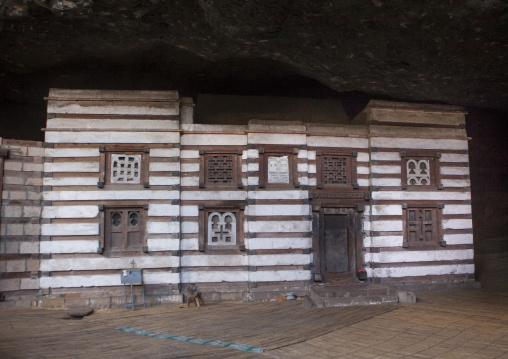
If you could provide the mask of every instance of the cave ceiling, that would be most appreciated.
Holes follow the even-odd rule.
[[[508,5],[506,1],[488,0],[431,0],[427,1],[377,0],[314,1],[300,0],[188,0],[182,1],[142,0],[0,0],[0,100],[4,103],[39,104],[50,87],[122,89],[175,89],[185,96],[195,96],[199,93],[294,96],[332,98],[341,94],[358,93],[377,98],[444,103],[506,111],[508,107],[508,42]]]

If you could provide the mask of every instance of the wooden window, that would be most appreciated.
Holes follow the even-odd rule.
[[[120,207],[118,208],[109,208],[105,209],[105,215],[104,248],[105,252],[137,252],[146,251],[145,241],[145,211],[143,207]]]
[[[199,251],[212,250],[226,250],[241,251],[245,250],[243,234],[244,210],[245,206],[242,204],[223,204],[218,203],[218,207],[213,204],[209,207],[199,206],[199,219],[200,223],[199,234]]]
[[[421,246],[432,246],[439,245],[444,246],[447,244],[442,240],[441,227],[442,210],[443,206],[435,205],[423,205],[403,205],[404,211],[405,228],[404,237],[404,247]]]
[[[317,188],[358,188],[357,180],[356,161],[356,152],[346,153],[339,153],[316,150],[316,166]]]
[[[102,188],[106,185],[132,185],[141,184],[145,187],[148,187],[149,163],[149,148],[136,146],[125,147],[114,145],[108,147],[100,146],[100,175],[98,187]]]
[[[299,183],[297,181],[297,159],[298,149],[279,148],[275,147],[273,148],[259,148],[259,187],[299,187]]]
[[[200,151],[200,169],[201,167],[199,185],[201,188],[206,187],[227,187],[242,188],[241,171],[241,158],[242,150],[235,151],[222,151],[206,152],[203,150]]]
[[[412,151],[410,152],[401,152],[402,164],[402,189],[421,190],[429,190],[442,189],[442,185],[440,184],[439,167],[439,161],[440,153],[425,153]]]

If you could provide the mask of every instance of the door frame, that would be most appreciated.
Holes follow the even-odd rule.
[[[314,256],[313,275],[314,282],[326,281],[332,277],[335,279],[356,277],[358,270],[363,268],[364,261],[363,258],[363,216],[364,206],[360,205],[312,205],[313,213],[313,221],[312,244]],[[351,250],[349,256],[349,271],[333,276],[328,275],[325,269],[324,256],[324,217],[327,215],[347,215],[347,224],[348,246]]]

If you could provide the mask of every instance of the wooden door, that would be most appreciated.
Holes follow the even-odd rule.
[[[322,238],[322,269],[326,281],[337,279],[350,277],[354,275],[356,247],[355,247],[354,234],[351,227],[350,215],[346,214],[324,214]]]

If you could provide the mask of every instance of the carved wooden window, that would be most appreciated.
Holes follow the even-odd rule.
[[[412,189],[419,190],[442,189],[442,185],[439,184],[439,160],[440,154],[436,153],[429,155],[413,152],[402,152],[401,157],[403,161],[402,166],[402,185],[403,189],[411,188]]]
[[[100,147],[100,175],[98,187],[102,188],[106,185],[132,185],[141,184],[145,187],[149,187],[148,181],[149,169],[149,148],[136,146],[126,147],[116,145],[112,145],[107,147],[103,146]]]
[[[297,165],[296,161],[298,152],[297,148],[292,149],[275,147],[259,148],[259,188],[270,187],[299,187],[297,171]]]
[[[232,245],[236,244],[236,217],[235,213],[231,212],[213,212],[208,215],[208,245]]]
[[[199,251],[212,250],[224,250],[241,251],[245,250],[243,234],[244,213],[245,205],[236,201],[211,201],[208,208],[203,205],[199,205]]]
[[[407,205],[403,204],[404,212],[405,227],[404,240],[404,247],[419,246],[430,246],[438,244],[442,246],[446,245],[442,239],[441,222],[443,205]]]
[[[146,250],[145,243],[145,212],[143,207],[122,207],[118,208],[106,208],[105,214],[104,248],[105,252],[137,252]]]
[[[229,187],[242,188],[241,171],[241,160],[242,150],[232,151],[209,151],[200,150],[200,174],[199,187]]]
[[[316,166],[317,188],[330,187],[358,188],[356,181],[356,152],[350,153],[339,153],[327,152],[320,150],[316,150]]]

